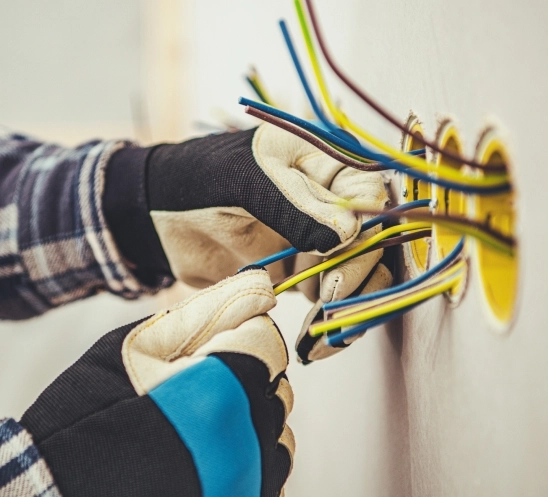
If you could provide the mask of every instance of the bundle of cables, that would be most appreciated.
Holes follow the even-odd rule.
[[[291,58],[317,121],[307,121],[275,107],[266,94],[255,70],[247,79],[261,100],[239,99],[247,113],[281,128],[298,136],[345,165],[364,171],[395,170],[414,178],[452,190],[480,195],[492,195],[511,190],[506,165],[502,163],[485,165],[440,147],[408,129],[347,77],[330,56],[321,33],[311,0],[294,0],[296,10],[310,64],[321,99],[321,104],[317,99],[306,75],[285,21],[280,21],[280,27]],[[365,253],[431,236],[431,225],[436,224],[464,235],[448,256],[416,278],[384,290],[323,305],[324,320],[310,324],[309,333],[313,336],[324,334],[329,345],[339,346],[370,328],[382,324],[411,310],[420,304],[459,285],[465,274],[466,262],[462,256],[465,236],[472,237],[498,251],[513,256],[515,251],[515,239],[491,228],[489,224],[450,215],[433,214],[423,208],[431,206],[431,199],[409,202],[388,211],[376,212],[365,210],[353,202],[345,202],[344,206],[355,212],[374,217],[363,224],[362,231],[402,216],[407,220],[404,224],[390,226],[358,245],[316,265],[289,277],[273,286],[276,296],[305,279]],[[390,146],[352,121],[336,104],[329,93],[316,50],[312,32],[327,64],[345,85],[375,111],[402,131],[424,145],[425,149],[403,152]],[[442,164],[435,165],[426,161],[426,148],[444,157],[468,166],[479,174],[469,174]],[[290,248],[254,263],[254,265],[264,266],[299,253],[296,249]]]
[[[295,0],[296,10],[311,66],[324,106],[330,113],[335,123],[329,119],[316,99],[306,76],[285,22],[281,21],[280,26],[290,54],[308,99],[319,123],[308,121],[283,111],[269,104],[269,99],[261,97],[261,93],[252,77],[248,78],[262,101],[258,102],[242,97],[239,102],[245,106],[247,113],[284,129],[299,136],[348,166],[367,171],[386,169],[393,169],[423,181],[466,193],[493,194],[511,190],[505,164],[492,164],[486,166],[439,147],[410,131],[347,78],[333,61],[328,52],[320,32],[311,0],[306,0],[308,8],[308,17],[305,11],[302,0]],[[326,60],[335,73],[350,89],[375,110],[407,134],[411,135],[431,149],[446,156],[483,172],[479,175],[468,175],[443,164],[433,165],[424,159],[425,149],[416,150],[406,153],[394,148],[365,130],[350,119],[334,102],[329,93],[319,62],[313,40],[309,22],[311,22],[319,45]],[[358,137],[371,145],[374,149],[360,142]]]
[[[463,237],[448,256],[416,278],[385,290],[324,304],[324,321],[312,323],[308,332],[313,336],[326,333],[328,344],[336,346],[357,335],[363,334],[367,329],[382,324],[411,310],[421,303],[450,290],[460,283],[465,273],[466,263],[462,256],[465,238]],[[314,266],[293,275],[274,285],[274,293],[277,295],[306,279],[368,252],[431,236],[431,228],[433,223],[449,226],[455,231],[475,238],[479,241],[501,252],[512,255],[515,248],[515,240],[493,230],[488,226],[478,224],[467,219],[450,216],[443,216],[413,212],[430,205],[430,198],[407,203],[381,213],[362,224],[362,232],[389,220],[404,216],[408,221],[416,218],[416,221],[388,227],[358,245]],[[290,248],[255,262],[253,266],[265,266],[297,254],[298,250]],[[347,205],[355,211],[361,211],[356,206]],[[371,211],[365,211],[371,216]]]

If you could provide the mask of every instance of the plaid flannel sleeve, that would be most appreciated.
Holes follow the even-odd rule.
[[[21,497],[62,497],[55,483],[47,465],[34,444],[31,435],[24,428],[11,418],[0,419],[0,497],[16,496]]]
[[[49,143],[41,143],[20,135],[9,134],[0,136],[0,319],[24,319],[41,314],[52,308],[105,290],[128,299],[155,292],[171,283],[167,278],[160,279],[151,286],[147,286],[137,279],[124,262],[105,221],[102,205],[105,172],[109,159],[119,149],[132,145],[126,141],[95,141],[70,149]]]

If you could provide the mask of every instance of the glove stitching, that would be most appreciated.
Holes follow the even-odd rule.
[[[279,398],[282,403],[284,407],[285,413],[285,418],[284,425],[285,425],[288,417],[292,410],[294,402],[294,394],[292,390],[291,386],[289,382],[286,378],[282,378],[280,381],[275,395]],[[288,401],[289,405],[283,400],[283,396],[278,393],[287,388],[291,393],[287,395],[292,398]],[[285,386],[281,387],[283,383]]]
[[[256,289],[239,295],[229,301],[219,312],[214,322],[210,323],[210,325],[200,332],[198,331],[199,336],[196,334],[189,338],[190,343],[183,343],[178,349],[167,356],[159,358],[165,361],[169,357],[173,355],[178,351],[177,358],[180,357],[182,349],[196,342],[198,338],[202,338],[220,319],[229,307],[241,298],[251,295],[257,295],[261,296],[272,297],[271,293]],[[159,319],[165,317],[170,312],[165,312],[162,314],[158,315],[158,318],[153,320],[153,318],[144,326],[131,337],[128,346],[128,352],[127,356],[129,364],[128,365],[132,374],[131,377],[134,378],[141,390],[146,391],[138,375],[133,363],[132,344],[142,332],[146,331],[151,326],[159,321]],[[188,354],[188,357],[190,357],[194,351]],[[177,310],[181,310],[182,308],[176,309]]]
[[[257,152],[255,155],[260,159],[261,163],[259,166],[262,170],[267,172],[268,177],[274,182],[277,187],[291,203],[297,207],[303,212],[322,224],[327,226],[334,230],[339,236],[344,236],[345,241],[348,237],[347,233],[336,225],[332,225],[330,220],[313,212],[311,212],[307,209],[296,199],[289,193],[283,184],[279,184],[279,182],[274,180],[273,177],[277,179],[271,168],[267,167],[262,157],[258,150],[260,140],[265,128],[264,127],[260,127],[255,134],[253,142],[254,142],[254,148]],[[316,199],[327,205],[330,203],[320,199]],[[304,183],[308,187],[309,180]]]
[[[152,320],[157,316],[162,317],[166,314],[181,310],[195,300],[201,297],[226,286],[234,281],[239,281],[241,278],[255,276],[258,274],[263,275],[265,271],[259,270],[254,271],[247,271],[231,277],[208,288],[202,290],[196,293],[185,300],[174,305],[166,310],[161,311],[141,325],[144,328],[148,327],[148,321]],[[155,320],[151,324],[157,321]]]
[[[338,275],[333,282],[333,283],[330,288],[330,293],[328,302],[332,302],[334,297],[335,291],[339,282],[341,279],[340,275],[339,277]]]
[[[188,343],[184,344],[178,348],[178,353],[177,357],[179,357],[182,349],[187,347],[190,349],[188,355],[192,355],[197,349],[192,350],[195,343],[201,341],[204,336],[208,334],[211,330],[218,322],[226,311],[236,303],[240,299],[252,295],[272,297],[271,293],[262,291],[261,289],[255,289],[238,295],[229,300],[225,304],[212,319],[208,326],[207,326],[190,337]],[[166,357],[167,361],[169,357],[175,354],[175,352]]]
[[[286,424],[284,424],[284,428],[281,435],[278,440],[278,444],[284,446],[288,452],[290,459],[291,464],[290,467],[289,474],[291,474],[293,466],[293,461],[295,445],[295,438],[292,429]],[[289,446],[292,445],[292,447]]]
[[[227,279],[213,286],[198,292],[184,301],[176,304],[166,310],[159,311],[159,312],[130,332],[133,336],[129,339],[128,350],[131,350],[131,346],[139,334],[157,322],[159,319],[172,312],[181,310],[189,304],[200,297],[206,295],[235,281],[239,281],[243,278],[265,274],[263,270],[256,270],[254,271],[247,271]],[[128,351],[127,357],[132,371],[135,372],[132,363],[131,355]],[[138,381],[139,386],[144,390],[140,382]],[[124,350],[124,345],[122,345],[122,350]]]
[[[288,365],[289,359],[285,344],[281,336],[280,337],[280,332],[276,326],[272,323],[272,319],[268,316],[264,316],[264,318],[267,322],[268,326],[272,329],[276,337],[276,340],[278,344],[283,351],[283,356],[284,354],[286,366]]]
[[[266,316],[256,316],[258,317],[262,317],[266,320],[269,327],[273,330],[275,334],[278,347],[283,351],[285,362],[285,367],[282,371],[278,372],[275,376],[280,373],[284,372],[287,367],[289,360],[284,342],[283,341],[277,328],[273,325],[270,317]],[[263,360],[259,358],[260,349],[255,348],[257,347],[248,346],[245,351],[246,355],[249,352],[256,358],[265,364],[270,373],[271,368]],[[209,355],[214,352],[209,352],[208,355]],[[217,352],[221,352],[220,348]]]

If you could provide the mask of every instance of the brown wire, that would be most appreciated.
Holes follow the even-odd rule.
[[[329,52],[322,36],[312,2],[312,0],[305,0],[308,10],[311,22],[320,48],[328,64],[335,73],[354,93],[379,114],[403,132],[420,142],[434,151],[439,153],[453,160],[487,172],[497,172],[506,171],[506,165],[502,164],[487,165],[481,164],[474,160],[465,158],[458,154],[443,149],[433,142],[427,140],[419,134],[412,131],[402,124],[388,111],[382,107],[347,77],[338,67],[332,58]]]
[[[384,240],[360,253],[357,257],[377,250],[393,246],[418,239],[431,236],[431,229],[424,229],[389,238]],[[289,279],[294,277],[309,269],[309,267],[299,272],[293,274],[285,278],[272,286],[274,289]]]
[[[427,214],[414,211],[410,211],[400,212],[392,210],[386,211],[380,211],[356,209],[352,209],[355,213],[359,213],[374,216],[382,215],[391,218],[396,218],[404,217],[410,220],[419,221],[435,222],[436,219],[454,222],[465,225],[488,234],[499,241],[513,248],[517,246],[515,238],[506,235],[490,227],[488,224],[459,216],[443,214]]]
[[[244,111],[248,114],[270,123],[293,134],[306,141],[336,160],[350,167],[363,171],[377,171],[386,170],[387,168],[379,163],[363,163],[341,153],[329,146],[320,139],[311,133],[297,126],[282,119],[250,106],[246,106]]]

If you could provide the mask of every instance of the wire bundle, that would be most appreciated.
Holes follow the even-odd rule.
[[[404,126],[389,112],[376,102],[343,73],[329,53],[321,33],[311,0],[294,0],[296,10],[309,61],[321,100],[317,98],[306,75],[285,21],[280,21],[280,27],[290,55],[309,103],[318,121],[312,122],[298,117],[275,107],[265,95],[257,75],[247,78],[262,102],[240,97],[240,103],[245,106],[245,112],[294,134],[345,165],[364,171],[396,170],[414,178],[452,190],[480,195],[495,194],[511,191],[506,164],[482,164],[440,147]],[[470,236],[500,252],[513,256],[516,244],[513,237],[507,236],[485,224],[466,218],[428,213],[423,210],[432,204],[430,199],[410,202],[385,212],[375,212],[362,209],[359,204],[344,201],[344,207],[355,212],[374,217],[362,225],[361,232],[390,220],[405,216],[405,224],[388,227],[360,244],[314,266],[293,275],[274,285],[274,291],[277,295],[306,279],[366,253],[430,236],[432,225],[437,224],[464,235],[448,256],[418,277],[390,288],[369,294],[328,303],[323,306],[323,321],[311,323],[309,333],[313,336],[325,335],[328,345],[341,346],[371,328],[398,317],[426,301],[454,288],[462,282],[466,269],[466,262],[462,256],[465,236]],[[425,149],[403,152],[392,147],[355,123],[339,108],[330,95],[317,55],[312,32],[328,65],[344,84],[375,111],[402,131],[438,154],[466,165],[481,173],[470,175],[443,164],[433,165],[425,159]],[[297,249],[290,248],[258,261],[254,265],[264,266],[297,254]]]
[[[420,150],[406,153],[392,147],[365,130],[349,119],[333,101],[327,88],[314,46],[308,20],[301,0],[295,0],[295,5],[308,56],[323,103],[333,117],[335,123],[328,118],[315,96],[307,79],[285,22],[280,20],[280,26],[288,49],[310,104],[322,126],[302,119],[267,104],[244,98],[240,98],[240,103],[246,106],[246,112],[298,135],[347,165],[363,170],[395,169],[413,177],[448,188],[468,193],[499,193],[511,189],[504,164],[486,166],[464,158],[452,152],[439,149],[435,144],[420,138],[428,147],[446,156],[483,171],[483,175],[469,176],[448,166],[430,164],[422,156],[425,150]],[[333,62],[328,53],[320,34],[317,21],[312,8],[311,0],[306,0],[310,17],[319,45],[330,66],[343,82],[384,117],[394,124],[398,121],[377,104],[346,77]],[[359,142],[356,135],[377,149],[385,153],[385,155]],[[416,136],[398,123],[397,126],[409,134]],[[366,165],[373,163],[372,168]]]
[[[311,324],[308,332],[313,336],[327,334],[327,343],[333,346],[343,345],[346,340],[362,334],[370,328],[383,324],[404,314],[424,302],[453,288],[461,282],[466,266],[466,262],[460,258],[464,244],[464,238],[459,243],[451,253],[437,265],[419,277],[388,289],[361,296],[330,303],[324,305],[325,322]]]
[[[396,286],[373,293],[324,304],[324,322],[311,324],[309,331],[312,336],[325,334],[330,345],[342,345],[347,340],[363,333],[370,328],[384,323],[402,315],[429,299],[448,291],[460,283],[464,275],[466,263],[461,257],[465,240],[464,235],[450,254],[436,265],[419,276]],[[405,216],[407,220],[417,221],[388,227],[354,247],[309,268],[292,275],[274,285],[274,293],[278,295],[308,278],[328,270],[365,253],[431,236],[431,223],[441,223],[465,235],[471,236],[501,252],[512,254],[515,247],[515,241],[489,228],[469,220],[446,216],[437,216],[416,212],[417,209],[423,209],[431,203],[430,198],[407,203],[381,213],[363,223],[360,231],[364,232],[389,220]],[[289,248],[255,262],[252,266],[265,266],[300,253],[296,248]],[[373,211],[360,211],[370,215]]]

